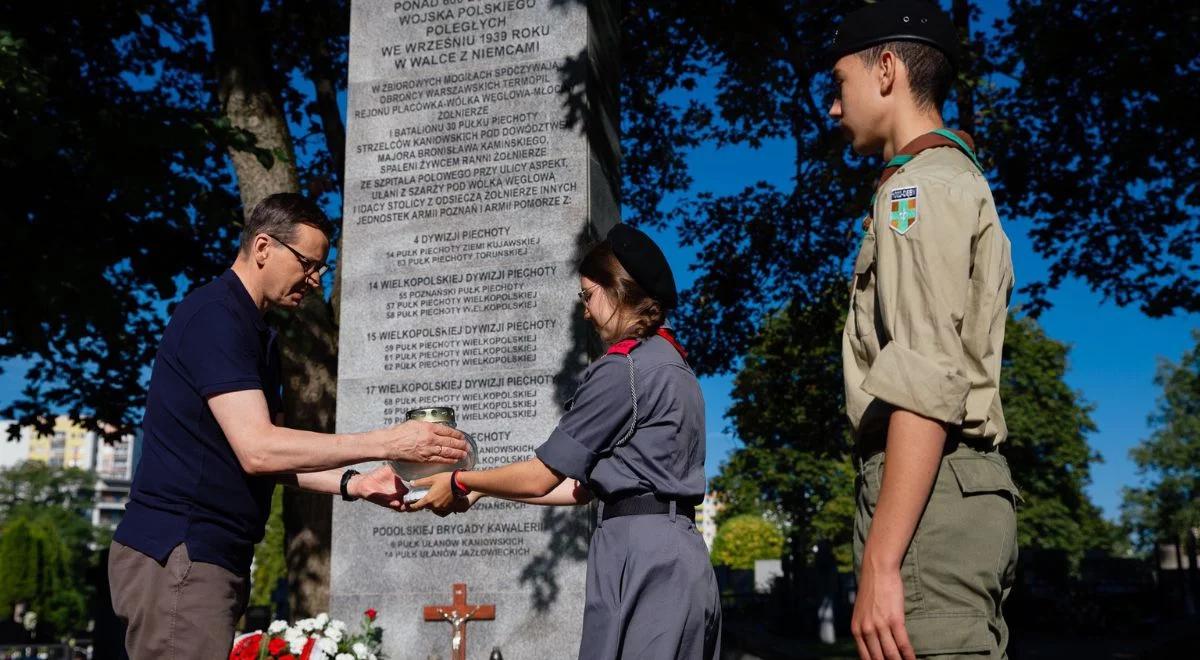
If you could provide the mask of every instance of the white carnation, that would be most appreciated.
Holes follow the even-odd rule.
[[[360,660],[366,660],[368,654],[368,650],[365,644],[360,642],[353,645],[352,649],[356,657]]]
[[[309,660],[326,660],[327,656],[325,652],[320,649],[318,645],[314,645],[310,653]]]
[[[347,653],[339,653],[334,660],[356,660],[354,655]]]
[[[272,622],[268,628],[268,633],[272,635],[276,635],[288,629],[288,625],[287,622],[283,620],[277,620]]]
[[[336,641],[325,636],[318,641],[316,647],[319,648],[327,654],[336,654],[337,650],[337,645]]]
[[[329,622],[329,617],[327,613],[321,613],[315,618],[316,627],[320,629],[324,629]]]
[[[286,629],[283,636],[286,641],[290,642],[296,639],[302,639],[306,638],[305,633],[297,625]]]
[[[342,630],[333,625],[331,625],[325,629],[325,637],[336,643],[342,641],[344,635]]]
[[[304,619],[297,622],[297,626],[304,632],[312,632],[318,630],[316,620],[312,618]]]
[[[302,654],[305,646],[306,646],[308,639],[307,637],[299,637],[289,640],[289,649],[292,654],[298,656]]]

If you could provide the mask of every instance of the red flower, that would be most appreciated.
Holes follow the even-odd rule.
[[[256,660],[259,654],[260,646],[263,637],[262,633],[256,633],[250,635],[244,636],[237,642],[231,651],[230,656],[230,660]]]
[[[371,608],[366,610],[364,614],[370,621],[374,621],[377,615],[377,611],[373,608]]]
[[[280,638],[272,638],[268,644],[268,651],[272,656],[276,656],[287,649],[287,642]]]

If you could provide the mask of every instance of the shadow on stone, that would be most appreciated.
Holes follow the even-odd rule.
[[[557,577],[559,564],[586,560],[591,533],[594,527],[595,506],[590,504],[586,515],[575,507],[545,507],[542,513],[542,525],[549,539],[547,547],[532,557],[522,570],[519,578],[520,584],[531,586],[531,604],[538,612],[545,612],[556,602],[560,589]],[[572,346],[565,353],[554,380],[556,404],[560,414],[566,411],[578,385],[578,378],[589,361],[602,353],[600,341],[583,315],[581,305],[576,304],[571,320]],[[573,266],[579,262],[586,251],[596,240],[589,225],[577,235],[571,261]]]

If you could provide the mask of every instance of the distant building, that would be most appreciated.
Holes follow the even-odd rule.
[[[9,441],[8,433],[13,424],[13,421],[0,420],[0,469],[8,468],[29,459],[31,434],[28,428],[22,428],[16,440]]]
[[[85,470],[94,470],[98,438],[95,433],[86,430],[66,416],[55,417],[54,427],[49,435],[35,435],[31,440],[28,460],[40,461],[52,467],[78,468]]]
[[[706,492],[703,502],[696,512],[696,524],[710,552],[711,552],[717,531],[717,525],[716,521],[719,511],[723,508],[723,504],[720,500],[720,493],[712,492]]]
[[[99,527],[114,528],[123,516],[129,497],[133,472],[140,453],[140,436],[127,435],[117,442],[105,442],[99,434],[85,429],[65,416],[58,416],[50,435],[33,435],[27,427],[21,434],[30,436],[27,454],[27,460],[44,462],[52,467],[78,468],[96,473],[97,479],[94,486],[95,502],[90,516],[92,524]]]

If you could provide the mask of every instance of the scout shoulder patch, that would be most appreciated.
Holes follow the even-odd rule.
[[[900,235],[906,234],[918,221],[918,190],[916,186],[910,186],[895,189],[890,192],[889,199],[890,214],[889,219],[889,226]]]

